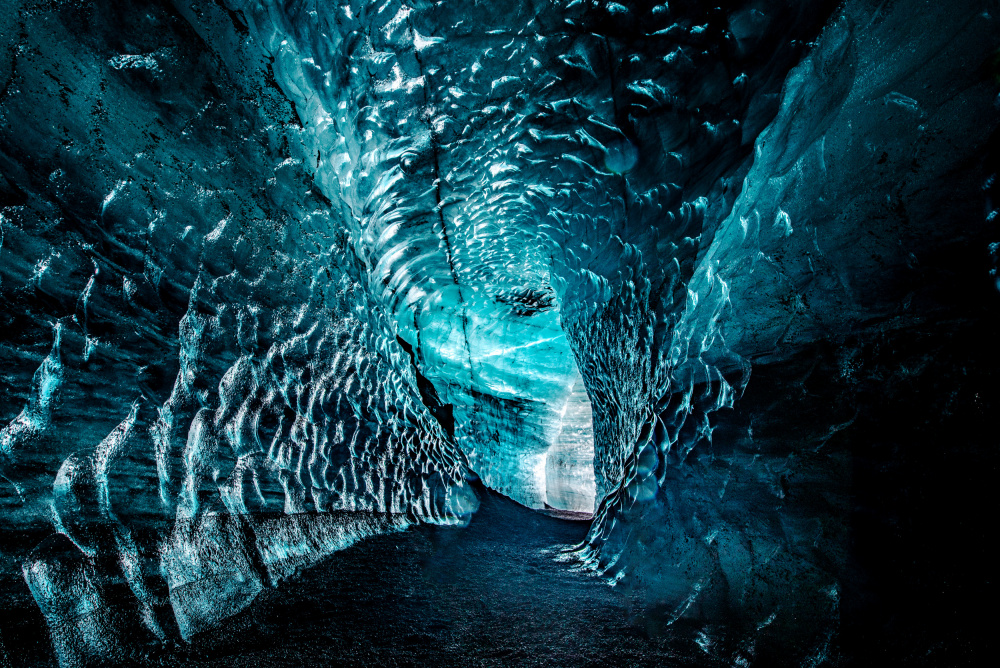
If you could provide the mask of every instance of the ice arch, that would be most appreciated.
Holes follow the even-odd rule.
[[[931,518],[977,517],[968,493],[935,495],[942,443],[963,442],[962,462],[980,462],[974,432],[991,407],[997,221],[995,163],[996,2],[747,0],[722,6],[698,1],[155,0],[40,3],[15,0],[0,5],[0,395],[0,510],[6,531],[1,573],[46,620],[58,659],[66,665],[121,661],[137,646],[189,640],[247,606],[263,591],[361,538],[423,524],[465,525],[479,506],[477,480],[529,507],[594,516],[586,540],[562,556],[608,584],[627,582],[650,610],[651,627],[691,630],[691,651],[730,664],[828,661],[851,623],[878,636],[890,609],[929,637],[948,635],[929,584],[921,590],[917,556],[975,541],[923,539],[904,510],[912,500]],[[942,401],[903,402],[924,377]],[[900,587],[873,593],[863,589],[872,572]],[[877,561],[885,547],[905,569]],[[759,380],[740,404],[750,368]]]

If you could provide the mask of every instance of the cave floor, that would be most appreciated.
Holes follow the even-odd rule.
[[[249,609],[227,620],[220,628],[194,638],[191,645],[152,659],[154,664],[216,666],[519,666],[706,665],[707,657],[688,634],[678,635],[681,629],[656,627],[638,612],[642,607],[625,592],[556,560],[559,550],[583,539],[588,523],[553,518],[522,507],[494,493],[481,493],[482,507],[467,528],[421,526],[405,532],[369,539],[337,554],[259,597]]]

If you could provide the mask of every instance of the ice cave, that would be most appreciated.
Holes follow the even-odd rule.
[[[996,554],[1000,324],[1000,0],[0,0],[0,667],[183,666],[985,666],[996,653]]]

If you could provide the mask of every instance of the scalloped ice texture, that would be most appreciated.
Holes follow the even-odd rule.
[[[261,592],[359,539],[424,523],[464,526],[478,507],[475,480],[525,506],[593,518],[587,540],[566,557],[612,584],[627,580],[663,626],[697,625],[700,650],[729,665],[774,659],[816,666],[835,654],[842,602],[857,567],[849,554],[853,454],[823,448],[862,411],[858,403],[815,419],[815,432],[777,437],[785,407],[811,394],[799,378],[802,355],[869,336],[842,357],[845,379],[870,340],[925,323],[909,307],[943,320],[966,316],[936,292],[955,272],[933,265],[935,249],[960,231],[963,244],[982,242],[979,155],[995,124],[995,18],[976,3],[750,0],[718,6],[698,1],[470,0],[168,0],[35,3],[17,0],[0,7],[5,49],[0,57],[0,508],[4,523],[3,578],[28,584],[62,666],[135,661],[138,646],[194,637],[250,605]],[[750,358],[795,396],[744,418],[727,416],[749,380]]]
[[[491,30],[458,28],[457,35],[427,37],[446,28],[476,21],[477,9],[457,6],[445,7],[383,3],[345,5],[332,12],[308,6],[265,5],[241,8],[274,64],[275,78],[296,105],[304,124],[305,137],[317,155],[315,177],[327,196],[345,203],[354,248],[364,262],[375,290],[420,374],[434,386],[434,402],[444,404],[456,442],[483,483],[526,505],[592,513],[596,502],[590,411],[572,353],[562,329],[543,225],[548,188],[523,182],[537,146],[546,140],[533,126],[546,105],[523,109],[535,86],[525,89],[530,76],[542,70],[538,51],[509,36],[533,28],[529,22]],[[476,43],[486,56],[468,63],[456,43]]]
[[[4,59],[4,133],[3,285],[9,406],[20,405],[3,433],[4,509],[13,526],[57,530],[19,560],[64,664],[127,656],[134,638],[188,637],[247,606],[266,586],[363,536],[420,522],[465,523],[478,504],[466,480],[472,477],[528,506],[590,514],[619,486],[649,423],[648,412],[670,387],[667,362],[683,367],[669,332],[689,297],[684,285],[731,195],[729,173],[747,160],[751,140],[774,114],[776,89],[823,18],[800,8],[743,8],[729,15],[694,3],[613,5],[578,3],[381,2],[193,3],[4,8],[5,34],[18,35]]]
[[[316,156],[314,177],[326,196],[343,205],[352,243],[401,341],[455,427],[455,441],[485,484],[526,505],[587,512],[621,480],[622,464],[632,450],[651,403],[667,392],[666,336],[685,302],[684,284],[715,223],[710,209],[726,205],[718,177],[744,159],[749,142],[772,114],[774,88],[799,51],[789,39],[767,60],[766,35],[808,33],[820,24],[797,9],[775,10],[774,17],[750,6],[728,16],[694,3],[639,3],[631,10],[604,3],[456,3],[354,2],[333,8],[311,3],[231,3],[272,62],[275,79],[292,101],[303,123],[303,138]],[[594,480],[586,454],[552,459],[567,415],[582,444],[592,412],[566,406],[581,374],[591,399],[599,392]],[[731,79],[725,70],[746,66],[761,88],[744,92],[749,74]],[[617,298],[629,312],[608,307]]]

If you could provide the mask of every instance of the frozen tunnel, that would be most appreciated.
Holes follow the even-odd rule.
[[[637,665],[732,666],[981,665],[996,643],[979,603],[992,592],[990,544],[998,322],[997,129],[1000,118],[1000,6],[996,1],[602,0],[9,0],[0,7],[0,607],[0,666],[200,665]]]

